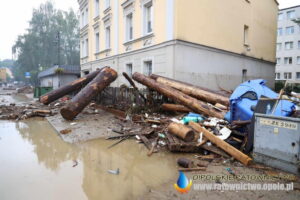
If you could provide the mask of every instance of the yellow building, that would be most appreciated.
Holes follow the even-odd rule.
[[[277,20],[278,4],[275,0],[152,0],[78,0],[80,7],[81,51],[81,73],[86,74],[101,66],[110,66],[114,68],[120,73],[124,71],[130,74],[135,71],[146,74],[154,73],[199,85],[217,89],[221,87],[227,89],[233,89],[240,83],[248,79],[262,78],[268,80],[270,85],[274,83]],[[119,85],[126,82],[121,75],[113,85]]]
[[[0,82],[6,82],[7,77],[6,75],[7,71],[6,73],[6,68],[0,68]]]

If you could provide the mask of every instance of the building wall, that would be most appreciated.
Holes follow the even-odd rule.
[[[277,13],[278,9],[277,4],[274,0],[253,0],[249,1],[243,0],[228,0],[224,1],[216,0],[188,0],[188,4],[186,0],[177,0],[175,15],[176,17],[175,24],[175,38],[220,49],[261,59],[268,61],[275,62],[275,51],[277,20]],[[245,25],[249,27],[248,32],[248,45],[244,45],[244,27]]]
[[[0,68],[0,81],[5,82],[6,82],[6,77],[7,79],[6,75],[7,71],[6,72],[6,68]]]
[[[73,81],[77,79],[78,77],[76,75],[66,74],[64,75],[58,75],[42,77],[40,80],[40,86],[43,87],[53,87],[53,89],[56,89]]]
[[[300,26],[295,23],[290,19],[287,18],[287,12],[294,11],[295,11],[295,18],[300,18],[300,6],[295,7],[281,10],[278,13],[282,15],[282,19],[278,18],[278,29],[282,28],[283,32],[283,34],[282,35],[278,35],[277,40],[277,44],[281,44],[281,48],[277,50],[277,54],[276,57],[281,60],[277,63],[276,68],[277,77],[275,78],[278,80],[284,80],[289,79],[296,80],[300,80]],[[287,27],[294,27],[294,33],[289,35],[285,32]],[[285,43],[287,42],[293,42],[293,48],[291,49],[285,49]],[[286,57],[292,57],[292,64],[285,64],[284,62],[284,58]],[[291,79],[289,76],[286,78],[284,77],[284,73],[291,73]],[[298,79],[297,76],[297,71],[298,73]]]

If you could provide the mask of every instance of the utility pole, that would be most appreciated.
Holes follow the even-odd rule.
[[[57,63],[59,67],[60,65],[60,42],[61,36],[60,35],[60,31],[57,31],[57,37],[56,35],[57,42],[57,46],[58,50],[57,48],[58,56],[58,63]]]

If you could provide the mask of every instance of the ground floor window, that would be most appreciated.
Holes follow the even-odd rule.
[[[153,70],[152,65],[152,61],[144,61],[144,71],[143,69],[144,75],[150,76],[152,74]]]

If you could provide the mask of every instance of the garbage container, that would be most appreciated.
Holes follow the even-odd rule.
[[[35,87],[34,92],[34,98],[38,98],[43,95],[53,90],[53,87]]]

